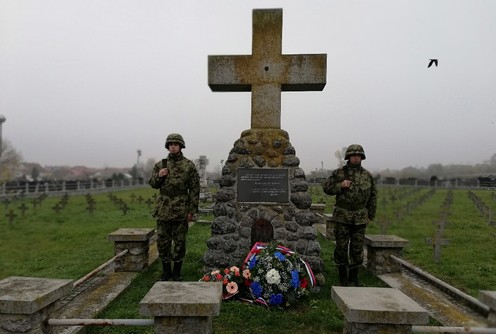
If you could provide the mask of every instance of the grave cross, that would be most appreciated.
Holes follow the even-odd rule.
[[[36,210],[38,204],[41,203],[41,199],[34,198],[31,202],[33,207],[33,210]]]
[[[55,211],[56,214],[59,214],[63,207],[62,206],[60,203],[57,203],[53,208],[52,206],[52,210]]]
[[[28,208],[26,204],[25,203],[21,203],[23,204],[19,206],[18,209],[20,210],[23,217],[25,216],[25,213]]]
[[[8,223],[11,224],[12,224],[14,220],[17,216],[13,210],[11,209],[6,215],[6,216],[8,219]]]
[[[148,199],[144,202],[147,204],[148,208],[149,209],[150,209],[152,204],[153,204],[153,200],[149,198],[150,199]]]
[[[5,211],[9,210],[8,209],[9,203],[10,205],[11,201],[9,198],[6,197],[2,199],[3,204],[4,202]]]
[[[208,83],[212,91],[231,92],[251,91],[251,128],[281,128],[281,91],[322,91],[326,83],[326,54],[314,54],[286,55],[282,54],[282,9],[254,9],[253,13],[252,32],[252,55],[222,56],[208,56]]]
[[[442,232],[441,230],[437,230],[435,234],[434,239],[430,238],[426,238],[426,240],[425,240],[428,245],[432,245],[434,249],[434,260],[435,264],[440,262],[441,252],[441,246],[450,244],[448,239],[443,239],[442,236]]]
[[[94,202],[88,202],[88,204],[86,208],[90,214],[94,214],[93,213],[95,210],[96,209],[95,204]]]
[[[496,226],[496,221],[494,220],[493,219],[494,214],[492,210],[488,210],[488,224],[491,226]]]
[[[129,210],[129,206],[128,208],[127,204],[123,203],[121,205],[121,209],[124,215],[126,215]]]

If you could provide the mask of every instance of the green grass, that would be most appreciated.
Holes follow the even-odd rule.
[[[31,201],[26,199],[10,204],[9,209],[14,209],[18,217],[10,225],[5,215],[5,207],[0,205],[0,279],[12,276],[21,276],[78,279],[86,274],[113,256],[113,243],[106,238],[108,234],[121,227],[155,227],[155,223],[146,204],[131,200],[131,193],[146,199],[151,197],[154,191],[150,189],[139,189],[113,193],[119,198],[125,201],[131,209],[126,215],[104,194],[93,195],[97,210],[91,214],[87,210],[86,196],[71,196],[65,208],[57,215],[51,208],[60,201],[60,197],[49,197],[34,211]],[[388,220],[387,233],[397,235],[411,241],[404,253],[405,259],[475,297],[479,290],[496,290],[496,252],[493,246],[496,236],[496,228],[489,225],[487,220],[468,197],[468,190],[453,190],[453,199],[443,237],[449,239],[449,244],[442,247],[441,263],[434,263],[432,247],[425,244],[425,238],[432,237],[437,227],[432,223],[441,219],[442,204],[447,195],[447,189],[439,189],[430,194],[428,188],[400,188],[380,188],[379,193],[377,220],[369,226],[367,233],[380,234],[379,219]],[[325,268],[324,274],[327,284],[295,305],[286,310],[274,309],[232,301],[223,302],[220,316],[214,318],[214,332],[219,333],[259,333],[274,332],[305,333],[341,333],[343,319],[330,297],[331,284],[338,281],[332,261],[333,245],[328,241],[319,236]],[[138,311],[139,302],[158,279],[161,269],[157,261],[137,278],[123,295],[116,299],[100,317],[105,318],[141,318]],[[188,233],[188,248],[183,271],[184,280],[197,281],[203,273],[201,259],[206,249],[206,241],[210,235],[209,225],[195,224]],[[153,333],[152,327],[88,327],[88,333]],[[323,199],[327,205],[326,212],[332,212],[333,198],[324,195],[319,187],[311,187],[311,193],[315,203]],[[475,193],[496,212],[496,201],[492,191],[478,189]],[[382,286],[379,281],[367,272],[363,272],[363,285],[368,286]],[[24,202],[29,208],[23,218],[18,208]],[[397,219],[397,211],[408,206],[412,209],[401,214],[401,219]]]
[[[146,204],[131,203],[129,196],[133,193],[147,198],[152,195],[152,191],[146,189],[114,193],[117,197],[125,200],[132,209],[125,215],[105,194],[93,195],[96,205],[96,209],[91,215],[87,209],[86,196],[70,196],[67,205],[57,215],[52,208],[60,201],[60,197],[49,197],[34,209],[31,200],[26,199],[9,204],[9,210],[13,209],[17,216],[10,225],[5,217],[5,208],[1,209],[0,228],[0,279],[10,276],[22,276],[77,279],[83,276],[113,256],[113,243],[107,239],[107,235],[119,228],[130,227],[154,227],[155,223],[149,212]],[[28,208],[23,217],[18,207],[25,203]]]

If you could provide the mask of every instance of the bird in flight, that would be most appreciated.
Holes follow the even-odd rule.
[[[430,59],[430,61],[428,65],[428,68],[432,66],[434,64],[437,68],[438,64],[438,59]]]

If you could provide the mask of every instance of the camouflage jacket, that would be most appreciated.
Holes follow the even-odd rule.
[[[153,217],[160,220],[185,220],[189,212],[194,214],[198,212],[200,187],[199,176],[195,166],[193,162],[186,158],[181,154],[173,156],[169,154],[167,159],[155,163],[149,183],[152,188],[161,190],[156,199],[155,208],[153,212]],[[170,173],[164,177],[158,177],[158,171],[163,168],[167,168]]]
[[[332,221],[348,224],[365,224],[374,219],[375,217],[377,202],[377,192],[372,175],[360,165],[354,166],[348,163],[347,165],[333,171],[330,177],[323,182],[322,186],[325,193],[336,196],[336,201],[332,217]],[[346,179],[352,182],[350,188],[346,189],[341,188],[341,182]]]

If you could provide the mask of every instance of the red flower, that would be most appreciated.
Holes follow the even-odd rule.
[[[206,275],[202,278],[202,282],[203,281],[207,282],[210,281],[210,276]]]
[[[216,276],[216,280],[219,281],[220,281],[224,278],[223,277],[219,272]]]
[[[300,287],[304,289],[308,286],[308,282],[306,278],[302,278],[302,280],[300,282]]]

